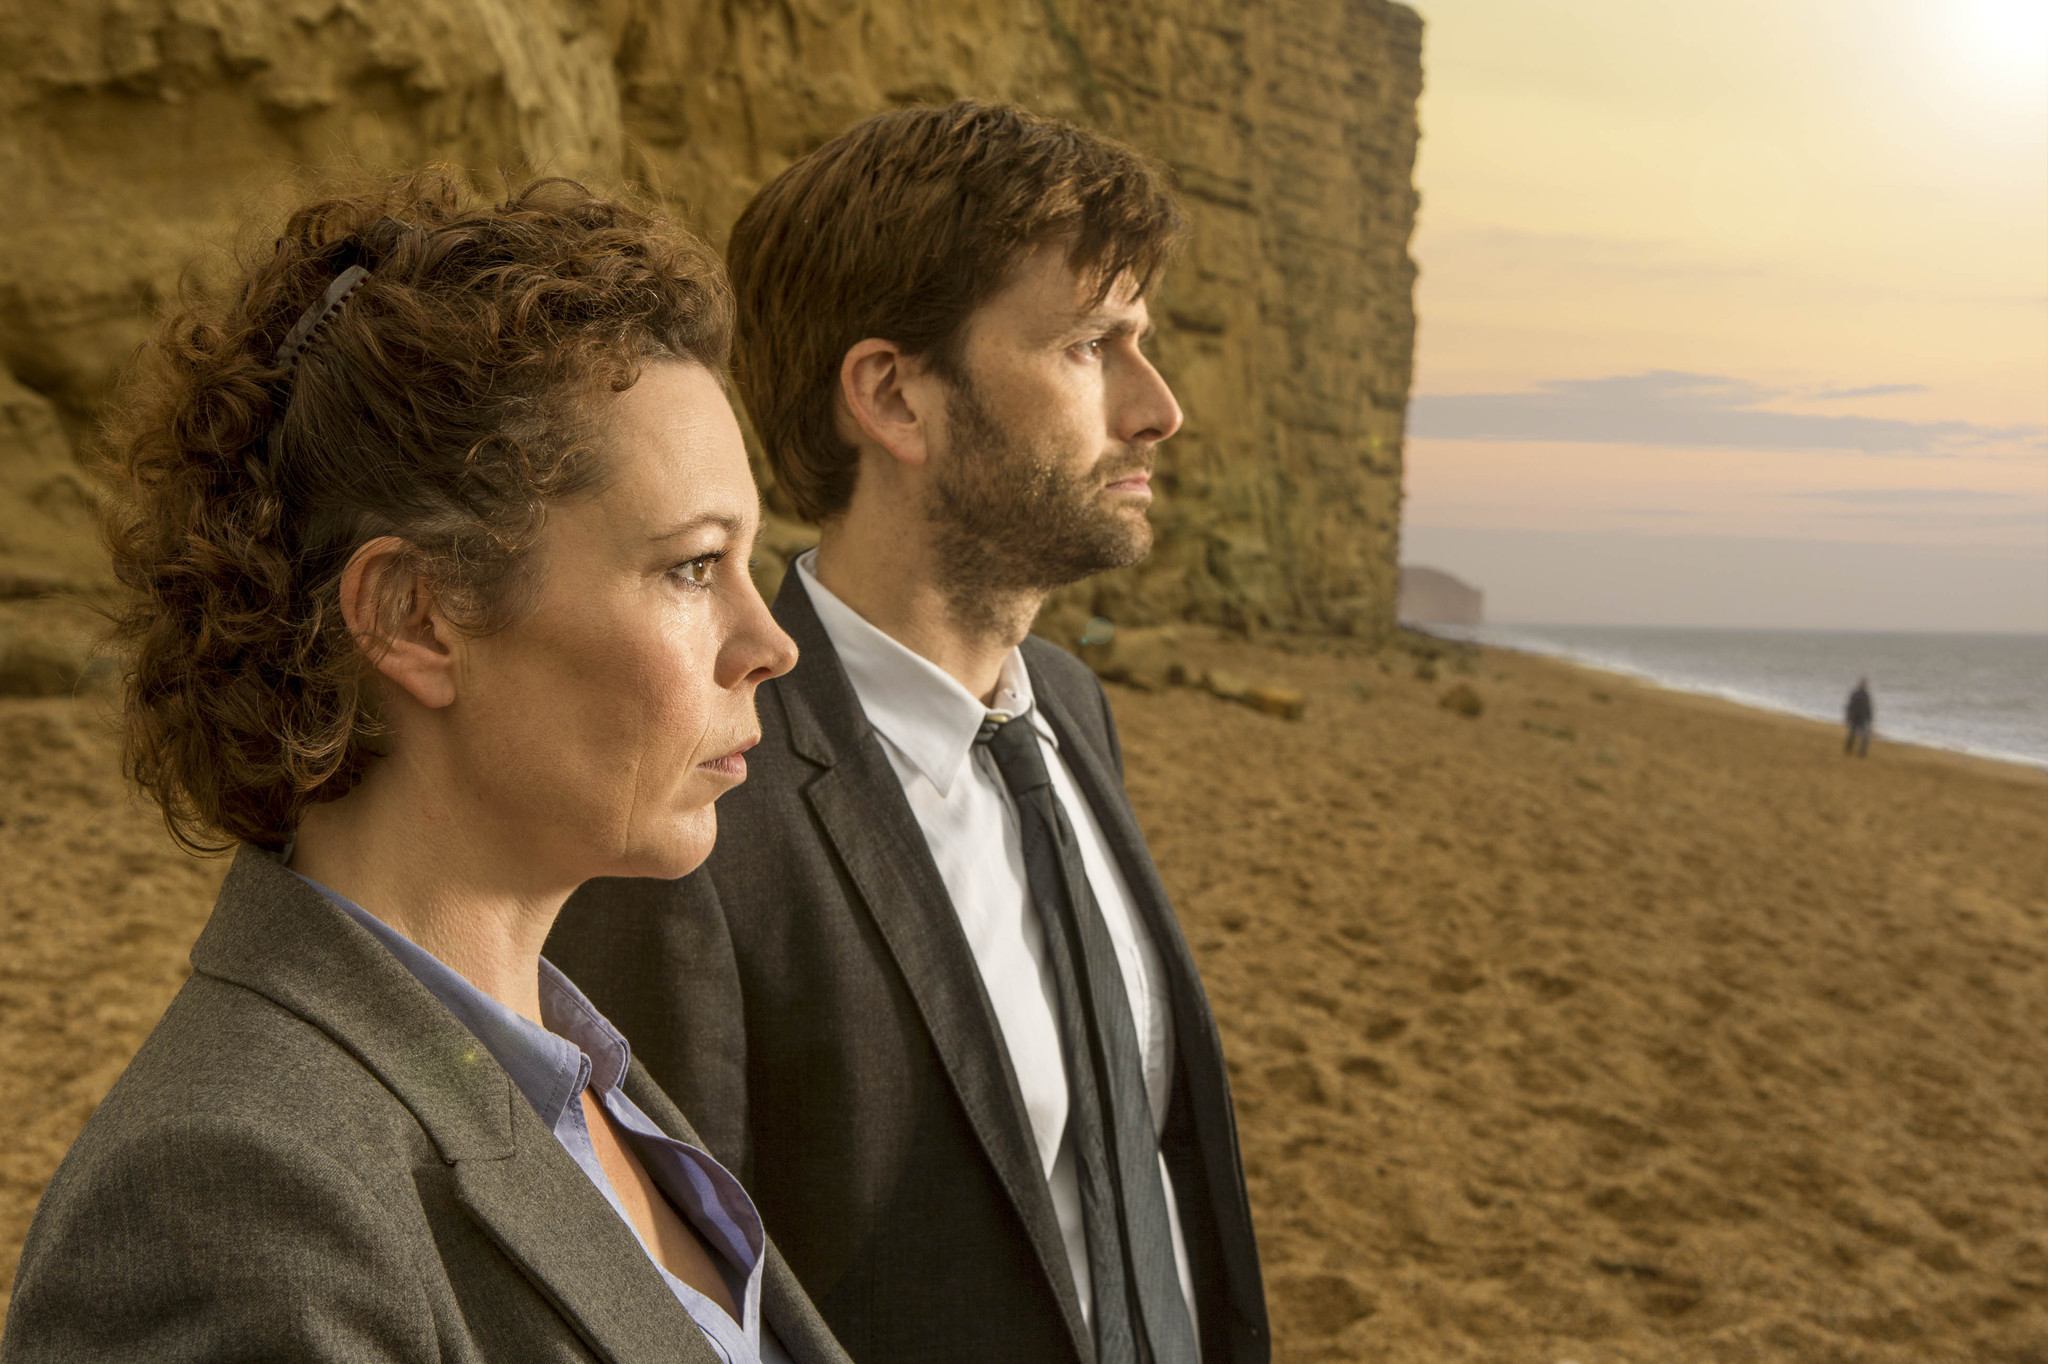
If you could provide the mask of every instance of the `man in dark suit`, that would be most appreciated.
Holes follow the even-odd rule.
[[[742,309],[737,377],[783,494],[822,530],[819,547],[791,566],[773,610],[802,651],[796,670],[758,692],[763,732],[747,784],[725,798],[718,847],[702,871],[680,882],[594,882],[567,907],[547,951],[625,1032],[656,1078],[687,1110],[718,1118],[703,1135],[755,1191],[765,1222],[839,1337],[862,1362],[1257,1364],[1270,1354],[1263,1294],[1220,1044],[1198,975],[1122,788],[1120,751],[1106,697],[1076,659],[1027,633],[1048,591],[1146,554],[1153,455],[1182,421],[1174,396],[1144,354],[1147,291],[1183,228],[1161,170],[1131,150],[1060,121],[965,102],[875,117],[796,163],[763,190],[735,225],[728,257]]]

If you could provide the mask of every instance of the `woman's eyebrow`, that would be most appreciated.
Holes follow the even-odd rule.
[[[745,518],[730,513],[716,512],[704,512],[670,528],[654,533],[648,537],[649,541],[658,543],[680,537],[708,525],[716,525],[736,537],[744,533],[746,526]]]

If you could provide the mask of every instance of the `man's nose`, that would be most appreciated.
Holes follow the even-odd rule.
[[[1129,390],[1124,396],[1117,415],[1115,435],[1125,444],[1154,443],[1170,438],[1182,425],[1183,413],[1170,387],[1149,360],[1140,355],[1132,371]]]

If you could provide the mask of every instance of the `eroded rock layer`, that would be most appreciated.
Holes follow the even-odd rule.
[[[233,246],[234,224],[281,194],[302,168],[454,161],[484,176],[542,168],[607,181],[630,178],[679,205],[715,242],[761,181],[857,118],[894,105],[967,96],[1015,100],[1126,136],[1177,169],[1197,225],[1192,247],[1155,298],[1161,363],[1189,416],[1159,464],[1158,549],[1146,564],[1065,594],[1053,615],[1104,614],[1125,625],[1184,618],[1378,634],[1392,623],[1403,414],[1409,385],[1419,18],[1388,0],[1143,0],[1115,6],[1046,0],[5,0],[0,22],[0,595],[89,583],[100,574],[86,499],[70,461],[89,446],[94,413],[183,272]]]

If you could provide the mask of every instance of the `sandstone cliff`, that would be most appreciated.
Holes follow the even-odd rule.
[[[90,582],[101,573],[88,529],[90,489],[71,461],[89,446],[94,410],[184,271],[303,166],[456,160],[483,175],[534,168],[644,183],[681,206],[715,242],[758,183],[857,117],[895,104],[967,96],[1016,100],[1111,130],[1162,156],[1179,171],[1197,228],[1191,251],[1156,298],[1162,365],[1190,416],[1160,461],[1159,549],[1147,564],[1072,592],[1054,611],[1142,624],[1177,618],[1375,633],[1392,623],[1402,427],[1413,329],[1409,256],[1421,21],[1388,0],[1143,0],[1118,7],[1049,0],[0,0],[0,594]],[[785,553],[804,536],[785,525],[773,542]]]

